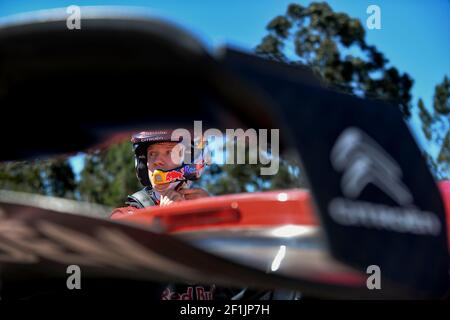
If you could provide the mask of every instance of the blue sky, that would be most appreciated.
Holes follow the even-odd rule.
[[[442,80],[445,74],[450,75],[450,0],[403,0],[393,1],[371,0],[331,0],[327,1],[334,10],[345,12],[351,16],[360,18],[364,25],[368,15],[365,11],[370,4],[377,4],[381,9],[381,30],[366,30],[367,42],[376,46],[389,59],[390,63],[401,71],[409,73],[414,80],[413,93],[413,102],[416,106],[418,98],[422,97],[427,107],[431,107],[434,86]],[[64,0],[0,0],[0,17],[29,11],[74,5],[122,5],[141,6],[186,27],[210,44],[215,45],[225,42],[249,50],[255,47],[266,33],[265,26],[270,19],[279,14],[283,14],[289,4],[295,2],[306,6],[312,1],[258,0],[241,0],[209,1],[191,0],[187,1],[151,0],[131,0],[127,1],[113,0],[72,0],[68,1]],[[433,153],[437,153],[437,148],[426,143],[415,116],[411,122],[411,127],[420,145]]]

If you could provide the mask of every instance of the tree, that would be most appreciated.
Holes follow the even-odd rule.
[[[450,114],[450,82],[447,76],[445,76],[442,83],[437,85],[435,88],[435,92],[433,100],[433,105],[434,109],[437,114],[446,116]]]
[[[123,142],[110,146],[108,149],[95,151],[86,155],[83,169],[81,173],[81,178],[78,189],[80,193],[81,199],[88,201],[111,206],[119,206],[124,205],[127,195],[131,194],[142,188],[139,183],[135,174],[133,153],[129,142]]]
[[[365,40],[365,32],[361,22],[344,13],[334,12],[328,4],[314,2],[306,7],[296,4],[290,4],[285,14],[277,16],[268,23],[267,27],[268,33],[256,48],[256,53],[267,58],[294,64],[302,64],[310,66],[326,83],[342,91],[365,97],[374,97],[384,99],[398,104],[405,117],[409,118],[413,109],[411,103],[411,89],[413,81],[407,73],[400,73],[394,66],[389,66],[387,58],[372,45],[367,44]],[[440,146],[440,152],[435,158],[426,153],[425,157],[432,171],[438,179],[449,178],[448,170],[450,165],[450,134],[449,130],[450,104],[450,83],[447,76],[435,89],[432,112],[426,107],[422,99],[418,100],[417,110],[426,139]]]
[[[46,194],[45,183],[41,173],[41,168],[37,162],[19,161],[21,162],[8,162],[0,163],[0,189],[33,193],[40,194]]]
[[[76,194],[77,185],[73,171],[68,159],[58,159],[58,158],[46,162],[43,168],[42,172],[46,187],[46,194],[51,196],[69,198],[76,199],[75,193]]]
[[[78,189],[80,193],[80,198],[85,201],[96,203],[103,203],[104,194],[103,193],[107,186],[107,184],[105,180],[105,176],[102,171],[102,165],[100,157],[97,152],[91,154],[87,154],[85,157],[83,169],[80,175],[81,176],[79,186],[78,184]]]
[[[439,179],[446,179],[450,178],[449,172],[450,166],[450,86],[450,82],[447,76],[444,76],[443,81],[435,86],[435,90],[433,98],[433,107],[432,112],[427,108],[421,99],[418,101],[419,116],[422,126],[422,130],[427,140],[438,145],[439,147],[439,151],[435,159],[429,155],[428,161],[435,175]]]
[[[256,48],[256,53],[268,58],[291,63],[308,65],[330,85],[348,93],[352,93],[360,96],[381,98],[398,104],[405,117],[410,117],[410,104],[411,96],[410,92],[413,82],[408,74],[399,72],[396,68],[388,65],[388,61],[382,53],[377,50],[375,46],[368,45],[365,40],[365,31],[360,21],[340,12],[334,12],[327,3],[319,3],[313,2],[307,8],[297,4],[290,4],[285,15],[280,15],[271,20],[267,26],[268,33]]]
[[[245,152],[246,164],[215,164],[206,167],[205,171],[200,180],[193,185],[203,188],[213,195],[218,195],[273,190],[297,188],[306,188],[306,183],[300,169],[300,164],[297,157],[291,154],[279,156],[270,154],[265,155],[256,148],[247,144],[244,146],[234,144],[235,152]],[[261,163],[255,164],[249,164],[249,157],[250,153],[257,153],[258,157],[268,157],[272,159],[277,156],[279,161],[279,169],[276,175],[260,175],[260,169],[264,167]],[[226,163],[236,163],[235,159],[231,159]],[[218,148],[223,147],[219,144]],[[230,158],[229,154],[225,155]]]
[[[26,161],[6,162],[0,164],[0,189],[18,191],[60,197],[71,198],[75,198],[76,184],[73,171],[67,159],[63,158],[55,158],[53,159],[38,159],[31,161]]]

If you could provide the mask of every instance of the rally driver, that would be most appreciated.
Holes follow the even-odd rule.
[[[118,208],[113,211],[111,218],[116,219],[126,215],[132,215],[136,210],[151,206],[167,206],[175,202],[197,199],[210,196],[205,190],[198,188],[190,188],[192,181],[199,178],[204,165],[203,158],[192,164],[187,164],[183,162],[185,151],[181,139],[172,139],[172,130],[160,130],[156,131],[145,131],[133,135],[131,140],[135,154],[136,174],[144,188],[128,197],[126,202],[127,207]],[[220,297],[225,298],[223,289],[220,294],[215,286],[191,285],[176,285],[172,284],[162,288],[160,296],[162,300],[212,300]],[[190,144],[194,147],[192,140]]]
[[[118,208],[113,211],[111,218],[115,219],[124,215],[133,214],[136,210],[150,206],[167,206],[174,202],[197,199],[210,196],[204,189],[196,188],[189,188],[194,180],[199,178],[204,164],[202,163],[195,163],[189,166],[183,163],[185,149],[184,151],[181,139],[171,139],[172,130],[159,130],[157,131],[145,131],[133,135],[131,140],[135,154],[136,170],[136,174],[139,180],[144,187],[143,189],[129,196],[126,201],[127,207]],[[185,168],[194,168],[189,173],[185,172]],[[162,177],[167,181],[162,181]]]

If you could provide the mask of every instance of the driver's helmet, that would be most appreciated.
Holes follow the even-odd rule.
[[[183,136],[173,140],[172,136],[173,130],[154,130],[152,131],[143,131],[132,135],[131,141],[133,145],[133,149],[135,156],[135,166],[137,178],[143,186],[152,188],[152,184],[150,178],[152,179],[153,185],[158,184],[188,182],[199,179],[203,170],[205,165],[205,161],[203,157],[203,151],[205,144],[202,139],[199,144],[194,138],[188,143],[183,143]],[[163,142],[176,142],[184,145],[184,146],[188,145],[190,148],[185,149],[185,152],[189,152],[190,155],[200,154],[196,159],[191,159],[190,163],[185,163],[184,160],[180,166],[171,170],[155,170],[151,178],[149,176],[147,164],[147,148],[152,144]],[[195,152],[195,149],[200,149],[200,152]]]

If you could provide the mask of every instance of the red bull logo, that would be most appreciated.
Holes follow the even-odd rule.
[[[183,172],[177,171],[176,170],[172,171],[166,172],[159,170],[155,170],[155,171],[152,175],[151,179],[153,184],[157,184],[156,185],[169,183],[178,180],[184,180],[185,178]]]
[[[179,180],[183,180],[184,178],[184,174],[182,172],[178,171],[171,171],[166,173],[166,179],[164,179],[168,182]]]
[[[168,172],[160,170],[155,170],[151,178],[153,184],[158,184],[156,185],[170,183],[175,181],[188,180],[193,180],[197,179],[200,175],[200,171],[204,166],[203,162],[199,164],[191,165],[186,165],[178,170],[173,170]]]

